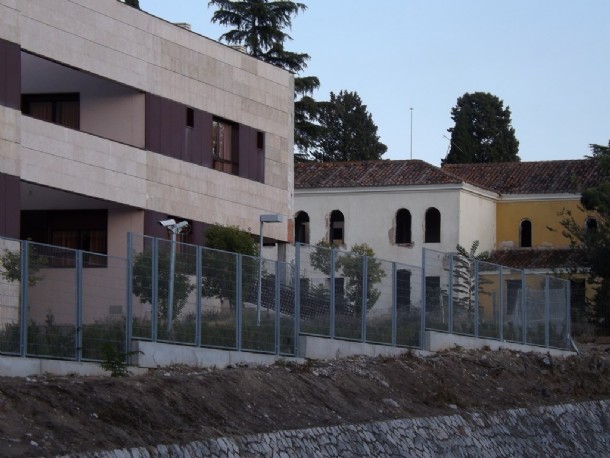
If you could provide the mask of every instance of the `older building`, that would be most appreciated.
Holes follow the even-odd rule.
[[[284,214],[284,222],[292,212],[293,75],[231,48],[113,0],[0,0],[0,235],[125,256],[127,231],[165,237],[167,232],[156,222],[169,216],[190,221],[193,230],[183,241],[201,243],[205,223],[232,224],[257,234],[260,213]],[[288,238],[286,223],[270,225],[264,230],[267,237],[284,243]]]

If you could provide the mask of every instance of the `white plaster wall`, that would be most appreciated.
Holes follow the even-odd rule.
[[[356,244],[366,243],[374,249],[376,257],[420,267],[422,247],[442,251],[454,251],[459,239],[459,220],[460,200],[462,192],[460,185],[419,187],[313,190],[299,189],[295,190],[295,214],[299,211],[307,212],[310,219],[310,243],[314,244],[321,240],[327,238],[330,213],[334,210],[342,211],[345,218],[345,250]],[[413,247],[398,246],[393,243],[395,214],[401,207],[411,211]],[[441,212],[441,243],[424,243],[424,231],[425,211],[432,206]]]
[[[496,201],[497,197],[490,193],[471,190],[468,184],[466,190],[460,194],[460,202],[459,207],[460,211],[459,226],[459,243],[468,250],[474,241],[479,240],[479,245],[478,252],[486,251],[490,251],[495,248],[496,224]]]

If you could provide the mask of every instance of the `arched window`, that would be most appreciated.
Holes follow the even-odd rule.
[[[340,245],[344,244],[344,216],[342,212],[338,210],[333,210],[330,215],[330,223],[329,240],[331,244]]]
[[[526,219],[520,223],[520,247],[524,248],[528,248],[532,247],[532,222]]]
[[[425,243],[440,243],[441,239],[441,215],[439,210],[431,206],[426,212],[425,217]]]
[[[310,222],[308,214],[303,211],[301,211],[296,214],[295,221],[295,236],[294,238],[295,242],[306,244],[309,244],[309,222]]]
[[[598,227],[598,223],[596,219],[592,217],[588,217],[585,221],[585,231],[588,233],[596,231]]]
[[[395,244],[408,244],[412,242],[411,233],[411,215],[409,211],[403,208],[398,210],[395,217]]]

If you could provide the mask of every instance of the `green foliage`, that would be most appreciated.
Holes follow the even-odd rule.
[[[487,251],[476,254],[479,246],[479,241],[477,240],[472,243],[470,250],[467,250],[458,243],[456,249],[458,256],[453,256],[453,303],[463,307],[469,311],[474,310],[475,304],[475,296],[477,284],[476,281],[476,261],[485,261],[489,259],[489,254]],[[479,294],[485,291],[480,287],[485,284],[491,283],[491,281],[482,276],[479,276]]]
[[[9,282],[21,281],[21,251],[15,251],[5,250],[3,255],[0,256],[0,264],[2,267],[2,271],[0,271],[0,276]],[[38,254],[36,247],[29,243],[28,248],[28,285],[31,287],[38,283],[43,278],[39,270],[48,264],[47,258]]]
[[[107,342],[102,348],[103,361],[101,363],[102,369],[111,372],[111,377],[127,377],[129,374],[127,362],[127,357],[134,354],[143,353],[136,351],[124,352],[120,351],[113,345]]]
[[[305,4],[291,1],[277,0],[209,0],[208,6],[217,8],[212,17],[212,22],[233,28],[221,36],[220,40],[230,44],[244,46],[247,53],[259,59],[296,74],[303,72],[307,67],[307,62],[310,58],[309,54],[292,52],[285,49],[285,42],[292,39],[285,31],[292,26],[292,17],[308,9]],[[321,85],[317,77],[295,77],[295,93],[294,142],[298,152],[295,156],[295,160],[307,160],[314,140],[321,133],[317,124],[318,103],[310,96]]]
[[[129,6],[139,9],[140,9],[139,2],[139,0],[125,0],[125,2],[124,3]]]
[[[598,145],[590,145],[592,153],[591,159],[597,161],[601,167],[606,178],[596,186],[587,189],[582,192],[581,199],[583,213],[578,216],[584,216],[585,210],[594,216],[597,224],[595,229],[588,228],[577,221],[570,211],[565,210],[561,213],[562,218],[563,235],[570,240],[570,245],[573,250],[572,263],[572,271],[582,271],[584,266],[589,269],[589,274],[588,282],[596,287],[595,295],[592,306],[587,309],[588,318],[596,324],[600,333],[610,335],[610,264],[608,260],[610,256],[610,179],[610,141],[608,146]]]
[[[333,161],[348,161],[379,160],[387,150],[387,146],[380,142],[377,133],[377,127],[374,122],[371,115],[356,92],[340,91],[338,95],[330,92],[330,101],[319,104],[318,120],[321,130],[311,154],[314,160],[322,162]]]
[[[519,142],[516,138],[514,129],[511,125],[511,113],[509,107],[504,108],[503,103],[499,98],[489,93],[476,92],[465,94],[457,100],[457,105],[451,109],[451,117],[455,123],[454,127],[447,129],[451,134],[451,143],[448,155],[440,162],[444,164],[467,163],[513,162],[520,160],[518,153]]]
[[[141,303],[152,303],[152,251],[148,249],[136,254],[132,271],[132,282],[133,294],[139,297]],[[177,252],[175,256],[174,269],[173,319],[177,319],[187,301],[189,294],[196,286],[192,284],[189,276],[190,272],[188,263]],[[165,246],[159,249],[158,258],[158,310],[159,318],[164,320],[168,318],[168,307],[170,274],[171,251],[169,246]]]
[[[345,297],[357,313],[360,309],[363,293],[363,258],[367,256],[367,309],[371,309],[380,297],[380,291],[373,287],[386,276],[380,262],[374,258],[375,254],[373,249],[365,243],[353,245],[349,253],[342,254],[335,257],[335,270],[337,275],[346,278]],[[331,257],[332,253],[331,246],[327,241],[321,240],[315,246],[310,255],[310,262],[312,266],[327,276],[331,276]],[[317,291],[316,294],[328,295],[323,287],[323,291]]]
[[[203,272],[204,282],[202,294],[207,297],[216,297],[223,300],[228,299],[233,306],[236,295],[236,279],[237,259],[233,252],[245,255],[242,259],[242,290],[245,294],[253,289],[257,279],[258,262],[257,264],[258,248],[252,235],[234,226],[213,225],[208,228],[205,235],[205,246],[214,250],[206,250],[204,254]]]

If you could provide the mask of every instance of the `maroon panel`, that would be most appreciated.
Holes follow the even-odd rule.
[[[20,238],[20,179],[16,176],[0,173],[0,235],[15,238]]]
[[[204,111],[197,112],[201,118],[201,122],[200,124],[201,128],[199,134],[200,135],[201,147],[197,146],[199,149],[197,154],[201,154],[201,162],[195,162],[211,168],[213,166],[212,145],[212,125],[213,115]],[[200,129],[197,126],[196,129]]]
[[[161,153],[161,122],[160,115],[161,117],[160,106],[161,98],[152,94],[147,93],[145,99],[146,108],[145,109],[145,148],[150,151]]]
[[[0,39],[0,104],[15,109],[20,109],[21,83],[21,50],[19,45],[5,40]]]
[[[239,176],[245,178],[261,182],[264,182],[264,175],[260,158],[261,156],[261,151],[257,147],[257,135],[258,131],[248,126],[239,124]]]
[[[162,238],[167,238],[167,231],[164,227],[159,224],[159,220],[160,221],[167,219],[167,214],[162,213],[155,211],[149,210],[145,210],[144,221],[144,235],[153,237]]]

